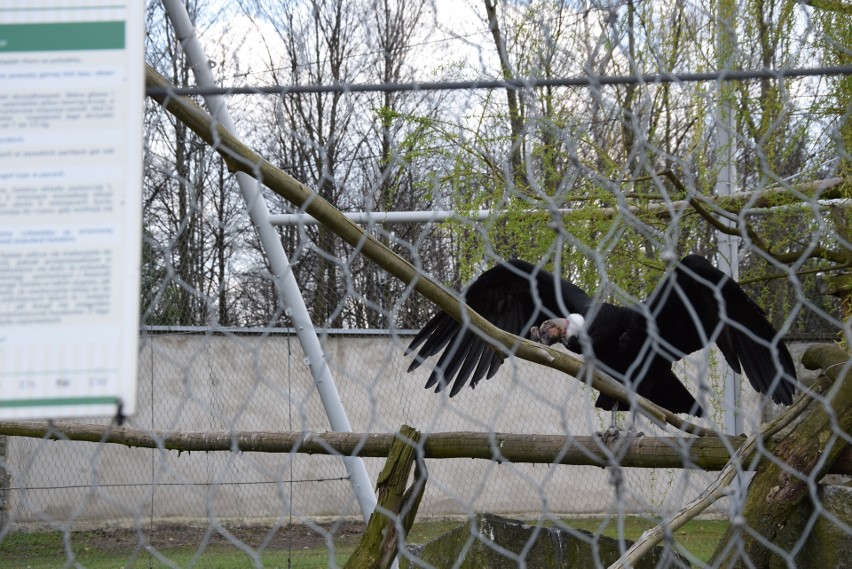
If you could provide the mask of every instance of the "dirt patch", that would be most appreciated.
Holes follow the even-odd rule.
[[[125,552],[149,545],[157,549],[188,548],[197,548],[213,546],[245,546],[257,551],[269,549],[274,550],[297,550],[328,546],[329,540],[337,546],[357,543],[365,528],[363,522],[342,521],[333,523],[311,524],[293,524],[281,527],[241,526],[205,527],[180,524],[158,524],[154,527],[135,529],[101,529],[71,533],[72,544],[82,545],[106,552]]]

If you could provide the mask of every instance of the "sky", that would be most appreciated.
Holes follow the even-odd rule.
[[[493,55],[493,41],[484,19],[482,4],[473,0],[433,0],[434,16],[424,17],[422,38],[414,42],[412,66],[420,72],[414,80],[421,81],[435,80],[439,69],[450,61],[466,61],[468,68],[480,69],[492,74],[496,72],[496,60]],[[283,61],[284,48],[277,31],[272,23],[259,18],[251,18],[237,6],[232,4],[228,7],[210,12],[208,17],[196,24],[197,32],[205,47],[205,52],[210,60],[219,61],[224,56],[238,67],[238,75],[231,80],[233,85],[269,84],[268,65],[271,54],[273,61]]]

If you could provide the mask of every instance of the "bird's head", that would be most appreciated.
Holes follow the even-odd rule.
[[[558,342],[562,342],[565,346],[571,338],[578,336],[585,323],[584,317],[579,314],[569,314],[567,318],[558,318],[545,321],[540,326],[531,328],[531,339],[535,341],[549,346]]]

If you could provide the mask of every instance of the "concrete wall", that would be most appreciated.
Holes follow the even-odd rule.
[[[9,517],[15,523],[119,520],[131,524],[153,520],[186,519],[294,520],[303,517],[359,515],[340,458],[297,454],[267,455],[248,453],[183,453],[74,442],[10,438],[5,465],[10,474]],[[409,338],[372,335],[324,337],[330,365],[355,432],[395,432],[403,422],[425,431],[497,431],[585,436],[606,426],[610,415],[592,408],[596,393],[571,378],[526,362],[509,360],[495,377],[473,390],[466,389],[453,399],[423,389],[429,369],[405,373],[410,361],[401,354]],[[146,335],[140,342],[139,386],[140,412],[128,422],[132,428],[173,431],[242,430],[289,431],[326,431],[328,424],[297,340],[290,336],[187,335]],[[571,514],[614,512],[618,507],[611,470],[593,467],[501,464],[482,460],[429,460],[429,481],[420,512],[425,515],[465,514],[469,512]],[[629,512],[664,512],[676,509],[699,492],[713,475],[696,471],[623,469],[624,489],[622,509]],[[697,393],[696,378],[714,382],[712,354],[695,354],[688,367],[690,391]],[[754,429],[760,401],[750,389],[742,390],[747,430]],[[365,459],[372,480],[382,467],[383,459]],[[672,434],[643,422],[638,426],[649,435]],[[707,425],[722,414],[718,400],[704,405],[713,411]],[[795,345],[796,359],[804,346]]]

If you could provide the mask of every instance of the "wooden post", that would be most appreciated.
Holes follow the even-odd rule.
[[[403,542],[414,521],[425,487],[427,475],[423,459],[417,460],[417,446],[421,434],[411,426],[403,425],[393,443],[385,465],[377,481],[378,504],[370,519],[360,543],[345,565],[345,569],[389,568],[396,557],[399,544]],[[412,464],[416,464],[413,485],[406,490]]]

